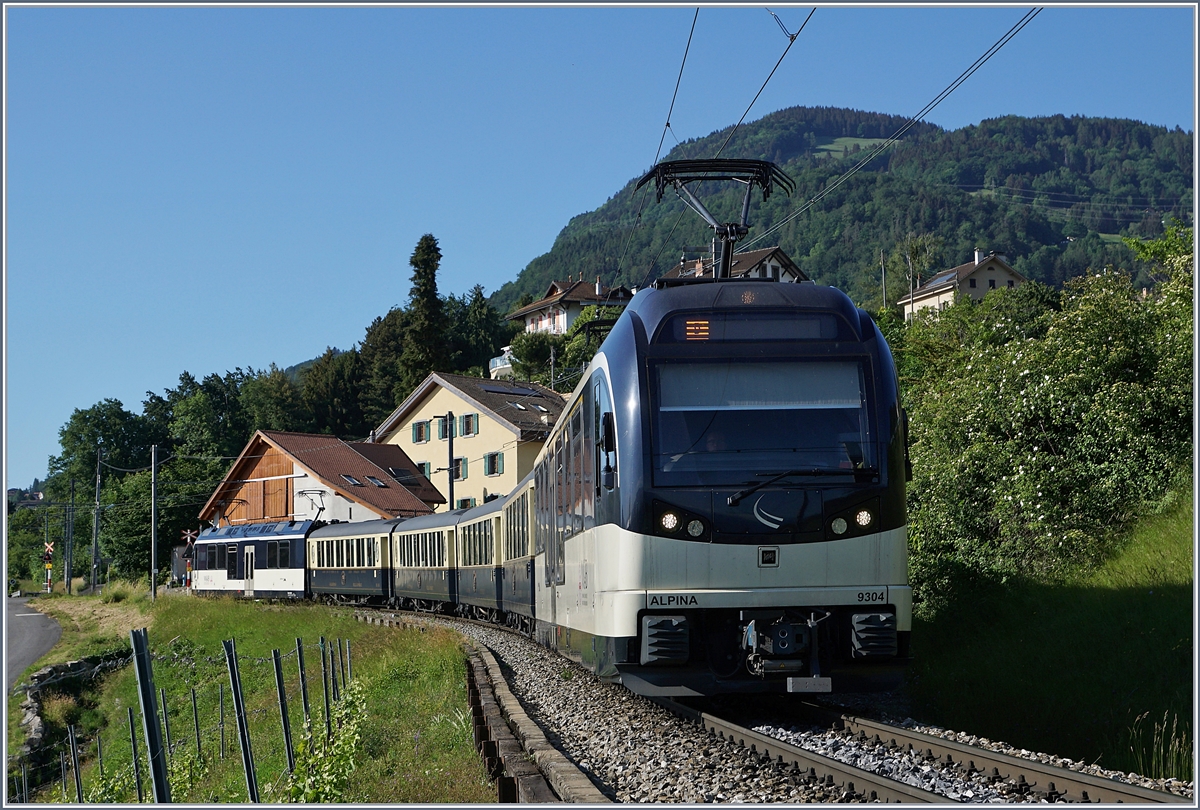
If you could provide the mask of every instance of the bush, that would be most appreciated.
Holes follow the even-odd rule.
[[[963,300],[939,314],[919,318],[909,327],[888,323],[911,417],[914,479],[909,491],[911,579],[921,611],[935,611],[968,590],[1020,576],[1053,582],[1069,569],[1101,559],[1116,531],[1161,498],[1191,453],[1192,277],[1189,264],[1176,264],[1170,278],[1148,295],[1134,290],[1129,275],[1109,269],[1069,281],[1060,295],[1037,283],[991,293],[979,305]]]

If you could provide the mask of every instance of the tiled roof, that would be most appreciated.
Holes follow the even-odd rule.
[[[940,271],[916,288],[914,293],[927,293],[938,287],[954,285],[960,283],[968,277],[977,269],[993,261],[1022,281],[1026,280],[1024,276],[1011,267],[1007,262],[998,255],[993,253],[984,258],[978,263],[972,260],[953,268]]]
[[[627,288],[620,286],[614,288],[601,285],[601,293],[597,295],[594,283],[581,281],[567,282],[556,281],[551,283],[545,296],[540,300],[519,309],[509,315],[508,319],[513,320],[557,304],[578,303],[583,306],[596,305],[625,305],[633,296]]]
[[[348,443],[331,435],[259,430],[251,439],[220,485],[216,489],[201,511],[202,520],[223,492],[235,491],[241,484],[240,472],[253,466],[255,458],[250,452],[256,444],[266,443],[274,446],[331,489],[383,516],[401,517],[429,514],[433,509],[414,493],[394,480],[388,472]],[[400,452],[395,458],[411,470],[416,466],[399,447]],[[342,478],[343,473],[355,477],[363,486],[354,486]],[[380,487],[369,482],[365,476],[373,476],[381,480],[386,486]],[[437,503],[446,502],[440,494]]]
[[[447,502],[445,498],[419,469],[402,448],[396,445],[376,444],[365,442],[350,442],[350,446],[377,466],[390,473],[392,468],[401,473],[400,482],[421,501],[427,504],[439,504]]]
[[[561,415],[565,402],[563,396],[542,385],[512,380],[496,380],[445,373],[432,373],[375,431],[377,436],[384,437],[401,424],[407,415],[427,399],[434,387],[441,386],[455,392],[498,421],[505,423],[519,435],[521,441],[542,440]]]
[[[807,275],[777,246],[737,253],[732,256],[730,278],[737,278],[748,274],[773,255],[778,253],[779,262],[796,274],[800,280],[807,280]],[[681,265],[677,265],[664,273],[663,278],[690,277],[692,273],[683,274]],[[712,262],[706,261],[703,265],[702,273],[694,276],[700,278],[712,276]]]
[[[404,486],[399,486],[384,469],[359,452],[348,443],[329,435],[280,432],[276,431],[258,431],[268,440],[332,488],[353,500],[393,516],[412,516],[430,513],[430,507]],[[379,478],[388,486],[379,488],[365,479],[369,475]],[[343,474],[351,475],[364,486],[353,486],[342,478]],[[415,469],[415,464],[401,450],[397,458],[405,460],[410,469]]]

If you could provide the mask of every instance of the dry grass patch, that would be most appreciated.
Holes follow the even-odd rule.
[[[97,597],[64,596],[30,600],[28,606],[48,615],[58,621],[64,632],[61,642],[37,663],[38,667],[77,659],[81,657],[110,650],[122,644],[128,647],[129,631],[147,626],[153,620],[148,611],[148,603],[139,600],[105,603]]]

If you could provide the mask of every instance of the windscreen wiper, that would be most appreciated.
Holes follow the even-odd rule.
[[[857,475],[863,473],[872,473],[876,471],[872,468],[858,469],[825,469],[810,468],[804,469],[788,470],[740,491],[727,498],[727,505],[734,506],[743,499],[764,487],[791,476]]]

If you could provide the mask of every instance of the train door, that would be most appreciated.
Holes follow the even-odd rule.
[[[245,548],[245,572],[243,592],[245,596],[254,596],[254,590],[255,550],[253,546],[248,544]]]

